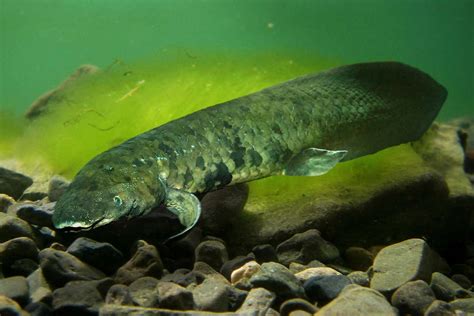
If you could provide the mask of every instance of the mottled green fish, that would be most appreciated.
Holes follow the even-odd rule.
[[[246,96],[201,110],[141,134],[95,157],[81,169],[56,206],[53,221],[56,228],[90,229],[121,219],[127,219],[146,214],[161,204],[175,214],[186,228],[181,234],[194,226],[199,218],[201,210],[200,203],[194,194],[207,192],[229,185],[275,175],[317,176],[325,173],[339,162],[370,154],[391,146],[416,140],[427,130],[439,111],[447,96],[446,90],[428,75],[412,67],[397,62],[377,62],[351,65],[301,77]]]

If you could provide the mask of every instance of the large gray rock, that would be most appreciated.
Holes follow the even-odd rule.
[[[193,294],[195,305],[198,310],[206,311],[223,312],[228,311],[230,302],[228,295],[228,285],[217,280],[208,278],[204,280],[201,284],[195,287],[192,292]]]
[[[378,253],[374,261],[373,270],[373,277],[371,280],[370,287],[386,295],[390,295],[398,288],[407,282],[415,280],[423,280],[429,282],[433,272],[442,269],[440,257],[432,250],[424,240],[420,239],[410,239],[402,242],[385,247]]]
[[[33,184],[33,180],[29,177],[11,170],[0,167],[0,193],[6,194],[18,200],[20,197],[27,188]]]
[[[0,260],[4,265],[8,265],[19,259],[29,258],[30,259],[37,260],[38,254],[38,249],[34,241],[27,237],[17,237],[0,244]]]
[[[323,307],[314,315],[317,316],[344,315],[359,316],[374,315],[395,316],[399,315],[391,305],[390,305],[382,294],[374,290],[358,286],[359,285],[350,285],[335,299]]]
[[[249,314],[254,313],[258,315],[266,315],[266,313],[270,308],[275,299],[275,294],[263,288],[252,288],[249,292],[245,300],[242,305],[237,312],[244,314]]]
[[[249,183],[250,192],[247,202],[242,213],[234,218],[223,235],[228,243],[228,249],[240,254],[245,254],[256,244],[277,244],[297,233],[313,228],[318,229],[327,240],[342,248],[356,245],[362,247],[395,242],[418,236],[426,236],[437,249],[446,248],[467,236],[470,213],[470,207],[474,202],[474,191],[462,169],[463,154],[461,146],[454,141],[457,136],[456,129],[446,132],[450,137],[445,146],[436,146],[437,142],[446,138],[433,128],[434,132],[426,135],[415,150],[407,144],[387,149],[372,155],[339,164],[331,171],[321,177],[273,177]],[[436,148],[436,160],[441,162],[446,155],[456,160],[453,166],[449,161],[442,166],[430,163],[432,148]],[[452,166],[451,171],[446,170],[447,166]]]
[[[27,237],[34,240],[34,234],[31,226],[25,221],[14,216],[4,213],[0,213],[0,242],[4,242],[17,237]]]

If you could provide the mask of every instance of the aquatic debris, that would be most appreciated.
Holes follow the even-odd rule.
[[[145,83],[145,80],[141,80],[137,82],[134,88],[133,88],[120,98],[115,102],[120,102],[124,100],[129,97],[130,97],[137,92],[140,87]]]

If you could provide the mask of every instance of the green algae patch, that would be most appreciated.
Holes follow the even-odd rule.
[[[90,159],[100,153],[136,135],[197,110],[236,98],[307,73],[315,72],[334,66],[334,64],[311,56],[297,56],[289,54],[265,54],[249,56],[226,53],[199,53],[182,50],[163,51],[151,58],[139,62],[127,63],[118,59],[98,72],[81,78],[67,85],[55,94],[48,103],[42,115],[24,125],[20,136],[7,140],[9,152],[13,158],[24,160],[26,164],[36,164],[39,159],[43,161],[56,173],[71,177]],[[1,154],[4,150],[0,147],[0,160],[8,158]],[[4,128],[0,125],[0,133],[3,139]],[[0,142],[1,146],[6,148],[7,144]]]

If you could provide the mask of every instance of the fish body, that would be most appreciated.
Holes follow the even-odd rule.
[[[385,148],[418,139],[428,128],[438,113],[447,96],[446,90],[428,75],[412,67],[397,62],[381,62],[349,65],[297,78],[252,94],[201,110],[143,133],[97,156],[82,168],[56,206],[53,221],[57,228],[93,228],[121,218],[129,218],[145,214],[162,203],[178,217],[187,230],[193,226],[199,217],[200,206],[195,194],[208,192],[229,185],[275,175],[317,175],[325,173],[337,163],[373,153]]]

